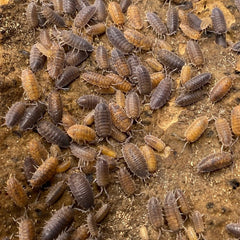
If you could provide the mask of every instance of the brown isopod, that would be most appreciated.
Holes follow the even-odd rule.
[[[164,209],[165,217],[167,221],[169,228],[174,232],[176,232],[183,228],[183,220],[181,216],[180,212],[178,208],[176,199],[173,191],[170,191],[166,194],[164,204]]]
[[[116,105],[117,103],[120,107],[124,108],[125,106],[125,97],[124,93],[120,90],[117,90],[115,95]]]
[[[150,135],[146,135],[144,138],[145,143],[154,149],[159,152],[162,152],[164,149],[166,145],[165,144],[161,139],[156,137],[157,136]]]
[[[38,41],[35,45],[37,49],[38,49],[40,53],[49,58],[52,57],[53,53],[53,50],[51,46],[50,47],[46,46],[43,44],[39,42]]]
[[[219,139],[222,144],[222,150],[224,146],[226,147],[230,147],[232,144],[232,135],[230,126],[225,118],[217,118],[215,121],[215,125]]]
[[[223,13],[222,10],[217,7],[216,7],[212,9],[211,17],[212,21],[213,29],[216,34],[222,34],[227,32],[227,27],[225,18]]]
[[[215,103],[216,102],[222,99],[230,90],[232,86],[232,81],[231,77],[225,76],[227,77],[224,77],[216,83],[212,90],[211,90],[210,94],[209,98],[210,97],[211,102]]]
[[[80,240],[84,240],[88,239],[88,238],[90,234],[88,230],[88,228],[86,224],[85,224],[83,225],[82,225],[76,229],[72,235],[72,239]]]
[[[188,25],[192,28],[198,31],[201,31],[202,30],[201,27],[202,20],[196,15],[190,12],[190,13],[187,14],[187,17]]]
[[[191,39],[195,40],[199,40],[201,37],[201,32],[198,31],[192,28],[187,24],[182,24],[181,22],[180,27],[181,29],[184,34]]]
[[[182,86],[183,85],[188,81],[191,79],[192,69],[191,71],[191,66],[189,65],[184,65],[181,70],[180,77],[180,81]]]
[[[38,26],[38,17],[37,8],[34,2],[30,2],[27,7],[26,11],[26,15],[27,21],[29,25],[30,28],[34,28]]]
[[[62,232],[65,229],[71,224],[73,220],[74,212],[73,208],[70,206],[65,206],[55,212],[52,216],[47,222],[43,228],[41,235],[41,240],[51,240],[57,238]]]
[[[83,51],[93,51],[93,48],[91,44],[87,41],[81,37],[71,32],[72,31],[63,30],[61,33],[61,37],[64,43],[72,47],[73,48]]]
[[[23,102],[15,102],[10,108],[6,114],[5,119],[5,125],[10,128],[14,127],[21,119],[23,117],[26,107],[25,103]]]
[[[20,220],[19,225],[19,240],[35,240],[35,229],[34,224],[32,220],[28,218],[24,218]]]
[[[205,91],[201,90],[196,91],[187,93],[183,93],[178,97],[176,98],[175,102],[177,106],[185,107],[186,106],[190,105],[199,101],[203,99],[206,94]]]
[[[132,173],[138,177],[142,179],[146,179],[149,175],[148,169],[147,166],[146,161],[143,155],[138,147],[132,143],[126,143],[122,148],[122,152],[124,159]]]
[[[63,148],[67,148],[70,144],[70,139],[66,133],[56,126],[51,122],[46,120],[42,121],[40,121],[37,126],[37,130],[40,135],[46,139],[46,141],[51,143],[56,144]]]
[[[187,236],[189,240],[197,240],[200,238],[198,238],[196,233],[193,227],[191,226],[189,226],[184,229]]]
[[[73,66],[77,66],[79,65],[86,60],[89,56],[88,52],[84,51],[76,50],[70,50],[70,51],[66,53],[65,57],[65,61],[67,65]]]
[[[201,235],[204,231],[204,227],[203,216],[199,211],[195,210],[191,215],[191,219],[193,223],[195,231],[196,231],[196,233]]]
[[[35,160],[38,165],[39,165],[43,162],[42,161],[46,159],[48,155],[48,153],[46,149],[42,143],[36,138],[32,138],[27,145],[28,146],[28,150],[33,159]]]
[[[128,29],[124,31],[124,35],[128,42],[129,42],[135,46],[143,50],[147,50],[146,51],[150,50],[152,46],[152,42],[150,38],[143,34],[135,30],[129,29]]]
[[[106,101],[105,100],[105,99],[99,96],[95,95],[84,95],[80,97],[77,101],[78,105],[86,109],[94,109],[98,103]]]
[[[118,174],[118,179],[122,189],[126,195],[130,196],[134,194],[136,190],[136,186],[134,181],[127,169],[124,167],[123,167],[119,169]]]
[[[120,25],[124,24],[124,20],[125,21],[123,13],[121,9],[120,4],[114,1],[108,3],[108,11],[111,18],[114,23],[114,24],[119,25]]]
[[[26,179],[29,180],[31,179],[33,174],[36,170],[36,168],[38,165],[37,163],[32,157],[28,156],[24,158],[23,168]]]
[[[147,58],[145,61],[152,70],[153,68],[153,70],[158,72],[163,70],[163,65],[160,63],[154,58]]]
[[[108,14],[107,13],[106,7],[104,1],[102,0],[95,0],[94,5],[96,8],[96,12],[95,16],[98,21],[101,22],[105,22]]]
[[[37,72],[37,71],[42,69],[46,60],[46,58],[39,50],[36,45],[35,43],[31,48],[30,53],[30,57],[29,61],[30,63],[30,67],[32,71],[33,72]]]
[[[67,14],[72,15],[76,12],[76,5],[75,0],[63,0],[63,12]]]
[[[107,28],[106,32],[108,39],[112,45],[116,48],[120,50],[124,53],[129,53],[133,50],[134,46],[132,43],[128,42],[123,33],[117,28],[113,26]]]
[[[152,90],[152,84],[149,72],[146,67],[142,65],[138,65],[135,69],[135,76],[137,80],[138,84],[138,90],[141,95],[145,95],[150,94],[150,93]]]
[[[46,5],[44,5],[42,6],[42,10],[41,14],[47,19],[47,23],[48,22],[59,27],[64,27],[65,25],[64,19],[58,14],[55,12],[50,8]]]
[[[118,89],[123,92],[129,92],[132,88],[132,84],[126,80],[124,79],[120,76],[114,73],[110,73],[105,76],[110,79],[111,79],[111,84],[114,88]]]
[[[125,142],[127,138],[126,134],[117,129],[115,126],[112,126],[111,137],[117,141],[120,142]]]
[[[75,118],[69,113],[68,112],[64,112],[62,118],[62,124],[65,130],[66,131],[67,131],[69,127],[76,124],[77,123]]]
[[[115,71],[121,76],[126,77],[130,75],[131,74],[130,69],[128,65],[127,61],[124,55],[121,51],[117,49],[113,49],[111,53],[111,64]]]
[[[111,116],[110,111],[108,105],[104,102],[99,102],[95,108],[94,113],[94,115],[95,129],[98,136],[104,138],[110,135],[111,133]]]
[[[40,187],[41,186],[51,179],[55,174],[58,163],[58,159],[54,157],[50,157],[44,161],[37,169],[34,173],[32,177],[29,181],[31,186],[34,188]]]
[[[110,204],[103,204],[103,206],[96,212],[95,217],[97,223],[99,223],[104,220],[107,215],[108,214],[111,207],[110,208]]]
[[[128,64],[130,68],[132,76],[132,78],[136,78],[136,68],[140,65],[141,65],[140,59],[134,54],[132,54],[132,55],[128,57]],[[138,81],[133,81],[133,79],[131,79],[132,82],[136,83]]]
[[[201,74],[200,74],[192,78],[183,85],[186,90],[189,91],[194,91],[200,88],[208,83],[212,76],[211,73],[203,73]]]
[[[74,20],[74,26],[81,29],[85,27],[90,20],[94,15],[96,12],[96,7],[93,5],[89,6],[87,6],[81,9],[76,16]]]
[[[184,134],[185,138],[187,142],[192,143],[198,140],[207,128],[208,126],[208,120],[207,116],[202,116],[200,117],[199,117],[192,122],[187,129]]]
[[[148,202],[147,209],[148,207],[148,218],[150,223],[153,227],[155,230],[159,230],[159,236],[161,235],[161,231],[160,229],[164,224],[164,220],[162,208],[161,204],[157,197],[151,197]]]
[[[135,5],[133,4],[129,6],[127,10],[127,18],[131,25],[134,29],[139,30],[143,28],[143,21],[141,17],[141,14],[140,9]]]
[[[98,239],[99,232],[96,220],[94,215],[91,211],[87,216],[87,224],[90,235],[93,239]]]
[[[91,111],[85,116],[83,120],[83,124],[89,126],[93,124],[94,122],[94,113],[95,115],[94,110]]]
[[[167,26],[169,34],[170,35],[172,35],[176,33],[178,29],[179,23],[179,19],[178,12],[177,8],[169,6],[169,8],[167,12]]]
[[[64,13],[63,12],[63,0],[52,0],[53,6],[55,11],[59,13],[60,14]]]
[[[146,15],[147,19],[148,22],[153,29],[156,34],[162,36],[166,34],[167,34],[167,27],[165,25],[156,13],[152,12],[148,12]]]
[[[229,223],[231,224],[227,224],[226,227],[227,231],[233,235],[235,237],[239,238],[240,236],[240,224],[238,223]]]
[[[151,173],[153,173],[157,171],[157,159],[155,154],[152,148],[147,145],[143,145],[145,146],[141,146],[140,149],[142,153],[143,154],[147,164],[148,171]]]
[[[80,69],[74,66],[69,66],[65,68],[62,74],[55,82],[55,87],[58,89],[63,89],[73,82],[76,79],[80,76]]]
[[[140,99],[137,93],[135,92],[131,92],[126,95],[125,107],[127,116],[132,119],[136,119],[135,120],[140,117],[141,111],[141,106]]]
[[[131,119],[127,117],[126,113],[123,108],[118,105],[114,103],[110,103],[109,105],[109,109],[111,113],[111,118],[113,122],[114,125],[122,132],[127,132],[131,126],[132,124],[132,123]]]
[[[150,74],[150,76],[152,84],[152,89],[156,88],[163,79],[165,79],[165,74],[161,72],[158,72]]]
[[[92,129],[91,128],[84,125],[74,124],[76,125],[71,126],[67,131],[67,133],[74,141],[79,142],[84,141],[91,142],[95,140],[96,138],[96,132]]]
[[[197,169],[199,173],[203,173],[215,171],[226,167],[232,164],[233,160],[231,153],[225,152],[220,152],[218,153],[214,153],[207,156],[203,158],[199,164],[197,165]]]
[[[64,181],[61,181],[57,183],[51,187],[45,199],[45,204],[48,206],[50,206],[56,202],[63,194],[67,186],[66,185]]]
[[[122,10],[123,13],[127,12],[128,7],[132,4],[132,0],[120,0],[120,6]]]
[[[69,169],[71,168],[71,163],[72,165],[71,159],[67,159],[69,160],[66,160],[62,162],[58,165],[56,169],[56,173],[61,173],[65,172]]]
[[[191,210],[189,202],[187,198],[181,189],[177,189],[173,192],[175,193],[175,197],[177,201],[180,211],[185,215],[186,215],[190,214]]]
[[[26,110],[19,124],[19,129],[25,131],[23,130],[31,129],[33,128],[35,123],[43,117],[46,111],[46,106],[42,103],[36,103],[36,105],[35,106],[31,106],[28,108]]]
[[[98,46],[98,47],[96,51],[96,60],[97,64],[100,69],[108,69],[109,67],[109,59],[108,54],[106,48],[102,45]]]
[[[168,51],[172,51],[173,49],[171,45],[166,41],[161,39],[156,39],[153,46],[157,49],[164,49]]]
[[[8,180],[7,181],[6,186],[6,190],[8,194],[12,199],[17,206],[20,207],[25,207],[28,203],[28,198],[26,193],[19,181],[15,178],[15,176],[10,175]]]
[[[184,60],[183,60],[175,54],[167,50],[163,49],[162,49],[158,51],[157,54],[159,62],[163,64],[165,66],[171,70],[173,70],[180,71],[185,64]]]
[[[172,79],[170,76],[166,76],[163,80],[161,80],[157,87],[154,89],[150,99],[150,108],[153,110],[155,110],[163,107],[169,100],[171,95],[172,89]]]
[[[38,100],[39,99],[41,94],[40,93],[40,88],[39,84],[36,79],[34,74],[31,70],[27,69],[26,69],[22,71],[21,79],[22,81],[22,85],[25,93],[27,97],[30,101]]]
[[[52,41],[50,37],[49,32],[47,29],[44,29],[40,31],[39,38],[41,44],[46,48],[50,49],[52,45]]]
[[[55,124],[61,122],[62,118],[63,111],[63,107],[60,93],[56,91],[52,91],[48,96],[48,113],[52,119]]]
[[[101,88],[109,88],[111,84],[111,80],[105,76],[101,74],[94,72],[86,72],[81,75],[81,79],[82,79],[93,85],[97,86]]]
[[[78,206],[86,210],[93,207],[94,203],[94,198],[93,191],[90,184],[87,179],[84,173],[75,173],[71,174],[68,180],[68,184],[72,193],[74,197],[77,202]]]
[[[195,65],[195,66],[199,66],[204,64],[204,59],[203,54],[199,45],[196,41],[191,40],[187,42],[186,50],[190,59],[191,63]]]
[[[238,106],[236,106],[232,109],[231,114],[231,123],[232,131],[236,136],[240,136],[240,105]]]
[[[101,23],[98,23],[94,25],[92,25],[86,29],[86,34],[92,36],[100,35],[101,34],[105,33],[106,29],[106,25],[105,24],[100,22]]]

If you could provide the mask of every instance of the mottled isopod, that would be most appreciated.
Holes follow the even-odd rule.
[[[145,61],[151,69],[152,69],[158,72],[163,70],[163,65],[160,63],[154,58],[147,58]]]
[[[180,77],[181,84],[183,85],[188,81],[191,79],[192,69],[191,71],[191,66],[189,65],[184,65],[181,70]]]
[[[131,92],[126,96],[125,107],[127,116],[132,119],[136,119],[140,116],[141,112],[141,105],[139,97],[137,93],[135,92]]]
[[[66,131],[67,131],[69,127],[77,123],[75,118],[69,113],[68,112],[64,112],[63,115],[62,120],[62,124],[65,130]]]
[[[63,109],[61,97],[60,93],[56,91],[52,91],[48,96],[48,113],[52,119],[55,124],[59,123],[62,119]]]
[[[110,79],[111,79],[111,84],[114,88],[118,89],[123,92],[129,92],[132,88],[132,84],[120,76],[114,73],[110,73],[105,76]]]
[[[104,1],[102,0],[95,0],[94,5],[96,8],[96,15],[95,13],[96,19],[100,22],[105,22],[107,15],[106,7]]]
[[[30,67],[33,72],[37,72],[37,71],[42,69],[46,60],[46,58],[39,50],[36,45],[37,44],[34,44],[31,49],[30,52],[30,57],[29,61],[30,63]]]
[[[97,86],[101,88],[109,88],[111,84],[111,79],[110,79],[103,75],[95,72],[86,72],[81,75],[81,79],[82,79],[93,85]]]
[[[116,103],[123,108],[125,107],[125,97],[124,93],[120,90],[117,90],[115,96]]]
[[[102,45],[100,45],[96,50],[96,60],[97,64],[100,69],[108,69],[109,67],[109,59],[108,54],[106,48]]]
[[[191,212],[191,208],[190,207],[189,202],[185,195],[181,189],[176,189],[174,193],[175,193],[175,197],[177,201],[180,211],[185,215],[187,215]]]
[[[76,66],[80,65],[80,64],[86,60],[89,56],[88,52],[84,51],[76,50],[70,50],[70,51],[66,53],[65,60],[67,65]]]
[[[197,168],[198,172],[202,173],[215,171],[231,165],[233,161],[231,153],[225,152],[220,152],[218,153],[214,153],[209,155],[202,159],[202,160],[197,166]]]
[[[90,20],[94,15],[96,12],[96,7],[93,5],[89,6],[87,6],[81,9],[76,16],[74,20],[74,26],[78,28],[84,28]]]
[[[26,14],[27,22],[31,28],[34,28],[38,26],[38,17],[37,10],[36,6],[34,2],[30,2],[27,7],[26,12]]]
[[[97,160],[96,165],[96,182],[99,187],[104,188],[110,183],[109,169],[107,161],[103,158],[99,157]]]
[[[170,6],[167,12],[167,26],[169,34],[170,35],[172,35],[176,33],[178,29],[179,23],[179,19],[178,12],[177,8],[173,7]]]
[[[161,36],[166,34],[167,33],[167,29],[165,25],[156,13],[152,12],[149,12],[146,14],[147,20],[148,21],[150,25],[153,29],[156,34]]]
[[[161,139],[156,137],[157,136],[150,135],[146,135],[144,138],[145,143],[154,149],[159,152],[162,152],[164,149],[166,145],[165,144]]]
[[[125,142],[127,138],[126,134],[117,129],[116,127],[112,126],[111,137],[117,141],[120,142]]]
[[[153,150],[150,146],[146,145],[142,146],[141,145],[140,149],[142,153],[143,154],[147,164],[148,171],[151,173],[153,173],[157,171],[157,159],[155,154]]]
[[[185,24],[181,23],[180,26],[181,29],[184,34],[191,39],[196,40],[200,39],[201,35],[201,32],[198,31],[192,28],[187,24]]]
[[[114,24],[119,25],[125,24],[124,23],[124,16],[119,3],[118,3],[114,1],[108,3],[108,11],[111,18],[114,23]]]
[[[191,215],[191,219],[193,223],[195,231],[196,231],[196,233],[200,234],[204,232],[204,227],[203,216],[199,211],[195,210]]]
[[[146,161],[143,155],[138,147],[132,143],[127,143],[122,147],[122,151],[124,159],[132,173],[138,177],[142,179],[146,179],[149,175],[148,169],[147,166]]]
[[[76,9],[76,5],[75,0],[62,0],[63,2],[63,12],[67,14],[72,15],[75,13]]]
[[[94,198],[93,191],[90,184],[87,179],[84,173],[74,173],[72,174],[71,174],[68,180],[68,184],[73,195],[78,205],[82,208],[86,210],[94,206]]]
[[[204,59],[201,49],[199,45],[196,41],[191,40],[187,42],[186,50],[190,59],[191,63],[195,65],[195,66],[199,66],[204,64]]]

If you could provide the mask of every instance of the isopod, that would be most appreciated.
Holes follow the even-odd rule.
[[[174,193],[175,193],[175,197],[177,200],[177,202],[181,212],[185,215],[188,215],[191,211],[190,205],[188,200],[185,195],[181,189],[176,189]]]
[[[226,33],[227,29],[226,22],[223,12],[218,8],[216,7],[212,9],[211,17],[212,21],[213,29],[216,34],[221,34]]]
[[[229,223],[231,224],[227,224],[226,227],[227,231],[233,235],[234,237],[239,238],[240,236],[240,224],[238,223]]]
[[[55,124],[59,123],[62,119],[63,109],[61,97],[60,93],[56,91],[52,91],[48,96],[48,113],[52,119]]]
[[[120,90],[117,90],[115,96],[116,103],[121,107],[124,108],[125,106],[125,97],[124,93]]]
[[[195,233],[202,234],[204,231],[204,227],[203,216],[199,211],[195,210],[191,215],[191,219],[193,223],[195,231],[197,232]]]
[[[19,223],[19,240],[35,240],[35,229],[34,224],[32,220],[28,218],[23,218]]]
[[[96,60],[97,64],[100,69],[108,69],[109,67],[109,59],[108,54],[106,48],[102,45],[98,46],[98,47],[96,51]]]
[[[132,143],[127,143],[122,147],[122,151],[124,159],[132,173],[138,177],[142,179],[146,179],[149,175],[148,169],[147,166],[146,161],[143,155],[138,147]]]
[[[76,50],[70,50],[70,51],[66,53],[65,58],[65,60],[67,65],[76,66],[80,65],[80,64],[86,60],[89,56],[88,52],[84,51]]]
[[[153,173],[157,171],[157,159],[155,154],[152,148],[147,145],[143,145],[145,146],[141,146],[140,149],[142,153],[143,154],[147,164],[148,171],[151,173]]]
[[[68,180],[68,184],[73,195],[78,205],[82,208],[86,210],[93,207],[94,203],[94,198],[93,191],[90,184],[87,179],[84,173],[74,173],[72,174],[71,174]]]
[[[162,208],[161,204],[157,197],[151,197],[148,202],[147,209],[148,207],[148,216],[150,224],[152,225],[155,230],[160,230],[160,229],[164,224],[164,220]]]
[[[232,135],[230,127],[226,119],[224,118],[217,118],[215,121],[215,125],[219,139],[223,146],[228,147],[230,147],[232,143]]]
[[[152,148],[159,152],[162,152],[165,148],[166,144],[159,138],[155,136],[151,135],[146,135],[144,138],[145,143],[151,147]]]
[[[82,79],[93,85],[97,86],[101,88],[109,88],[111,84],[111,80],[105,76],[101,74],[94,72],[86,72],[81,75],[81,79]]]
[[[114,158],[118,157],[117,156],[117,153],[113,150],[109,148],[105,145],[99,145],[96,147],[100,150],[101,154]]]
[[[192,78],[183,85],[186,90],[189,91],[194,91],[200,88],[206,84],[209,83],[209,79],[210,80],[212,75],[210,74],[212,73],[203,73],[201,74],[196,76]]]
[[[232,109],[231,114],[231,123],[232,131],[236,136],[240,136],[240,106],[236,106]]]
[[[195,65],[195,66],[199,66],[204,64],[204,58],[200,47],[198,43],[192,40],[191,40],[187,42],[186,50],[190,59],[191,63]]]
[[[136,119],[140,116],[141,112],[140,100],[138,94],[135,92],[131,92],[127,94],[126,98],[125,107],[127,116],[132,119]]]
[[[125,21],[123,13],[121,9],[120,4],[114,1],[108,3],[108,11],[111,18],[114,23],[114,24],[119,25],[120,25],[124,24],[124,20]]]
[[[107,15],[106,7],[104,1],[102,0],[95,0],[94,5],[96,8],[96,15],[95,13],[96,19],[100,22],[105,22]]]
[[[48,22],[59,27],[64,27],[65,25],[64,19],[58,14],[55,12],[50,8],[46,5],[44,5],[42,6],[42,10],[41,14],[47,19],[47,23]]]
[[[95,115],[94,110],[91,111],[85,116],[83,120],[83,124],[89,126],[93,124],[94,122],[94,113]]]
[[[153,28],[154,32],[158,35],[162,36],[166,34],[167,34],[167,27],[165,25],[156,13],[153,12],[149,12],[146,14],[147,20],[152,28]]]
[[[137,30],[139,30],[143,28],[143,22],[141,16],[140,9],[135,5],[133,4],[129,6],[127,10],[127,16],[128,20],[133,28]]]
[[[157,72],[150,74],[150,76],[152,85],[152,89],[156,88],[160,82],[164,79],[165,79],[165,74],[161,72]]]
[[[163,65],[160,63],[154,58],[148,58],[144,61],[149,65],[150,68],[158,72],[163,70]]]
[[[46,120],[42,121],[40,121],[37,126],[38,133],[43,137],[47,140],[46,141],[51,143],[56,144],[63,148],[67,148],[70,144],[70,139],[66,133],[52,123]]]
[[[36,45],[37,44],[34,44],[31,49],[30,52],[30,57],[29,61],[30,63],[30,67],[32,71],[33,72],[37,72],[37,71],[42,69],[46,60],[46,58],[39,50]]]
[[[76,16],[74,20],[74,23],[73,23],[75,27],[80,28],[80,29],[85,27],[90,20],[94,15],[96,12],[96,7],[93,5],[89,6],[87,6],[81,9]]]
[[[188,81],[192,78],[191,77],[192,72],[191,67],[190,65],[184,65],[181,70],[180,77],[180,81],[183,86],[187,81]]]
[[[194,29],[198,31],[201,31],[202,30],[201,27],[202,20],[196,15],[190,12],[190,13],[187,14],[187,18],[189,26]]]
[[[97,239],[99,234],[98,229],[97,223],[95,217],[95,216],[91,211],[87,216],[87,223],[88,229],[90,233],[90,236],[94,238],[95,239]]]
[[[105,99],[99,96],[95,95],[84,95],[80,97],[77,101],[78,105],[84,108],[89,109],[94,109],[98,103],[103,102],[105,102]]]
[[[76,9],[76,5],[75,0],[63,0],[63,5],[62,3],[63,7],[63,12],[67,14],[72,15],[75,13]]]
[[[114,73],[110,73],[105,76],[110,79],[111,79],[111,84],[114,88],[118,89],[123,92],[129,92],[132,88],[132,84],[120,76]]]
[[[173,7],[169,7],[168,11],[167,12],[167,26],[169,34],[170,35],[172,35],[176,33],[178,29],[179,23],[179,19],[178,12],[177,8]]]
[[[220,152],[218,153],[214,153],[207,156],[203,158],[197,166],[197,169],[199,173],[203,173],[215,171],[223,168],[228,166],[232,164],[233,160],[231,153],[225,152]]]
[[[34,2],[30,2],[27,7],[26,11],[26,15],[27,21],[30,27],[33,28],[37,27],[38,25],[38,18],[37,14],[38,15],[36,6]]]
[[[110,183],[110,181],[109,169],[107,161],[103,158],[98,157],[96,164],[96,182],[99,187],[101,187],[101,193],[104,188],[105,191],[105,187]]]
[[[123,13],[127,12],[128,7],[132,4],[132,0],[121,0],[120,2],[120,6]]]
[[[181,29],[184,34],[191,39],[196,40],[200,39],[201,35],[201,32],[198,31],[192,28],[187,24],[185,24],[181,23],[180,26]]]
[[[191,226],[187,226],[189,227],[185,228],[185,232],[189,240],[197,240],[200,238],[198,238],[196,233],[193,227]]]
[[[145,95],[149,94],[152,90],[152,84],[151,80],[150,75],[146,67],[142,65],[138,65],[135,70],[135,76],[137,80],[138,84],[138,88],[139,92],[141,95]]]
[[[95,217],[97,223],[99,223],[104,220],[107,215],[108,214],[111,207],[110,204],[103,204],[103,206],[96,212]]]
[[[127,138],[126,134],[117,129],[116,127],[112,126],[111,135],[112,138],[119,142],[125,142]]]
[[[26,157],[25,157],[23,165],[23,168],[26,179],[29,180],[31,179],[33,174],[36,170],[36,168],[38,165],[37,163],[32,157],[28,156]]]
[[[65,130],[66,131],[67,131],[69,127],[76,124],[77,123],[75,118],[69,113],[68,112],[64,112],[62,118],[62,124]]]
[[[178,97],[177,97],[175,101],[176,105],[183,107],[190,105],[199,101],[203,99],[206,94],[205,91],[199,90],[197,91],[187,93],[183,93]]]

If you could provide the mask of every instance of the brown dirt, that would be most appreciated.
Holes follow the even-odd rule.
[[[166,192],[178,188],[183,189],[191,201],[193,209],[199,210],[204,216],[206,230],[204,234],[207,239],[226,239],[230,237],[225,228],[226,224],[238,221],[239,217],[240,188],[239,141],[232,147],[234,166],[209,174],[198,174],[196,170],[197,163],[205,156],[211,153],[220,151],[221,145],[218,139],[213,121],[211,121],[208,128],[198,141],[186,147],[185,151],[181,154],[184,143],[175,136],[183,137],[185,129],[197,116],[206,115],[210,118],[219,115],[220,110],[229,122],[232,107],[240,103],[240,76],[234,73],[235,53],[231,52],[230,47],[225,49],[215,44],[215,35],[210,32],[203,35],[199,42],[205,57],[206,62],[202,68],[198,69],[194,68],[193,75],[207,71],[213,74],[211,84],[205,88],[210,90],[216,81],[226,75],[232,74],[234,81],[233,87],[228,95],[220,102],[212,105],[207,97],[198,103],[188,107],[182,108],[174,106],[174,100],[179,93],[179,89],[175,86],[170,102],[160,110],[150,112],[149,106],[145,106],[141,117],[146,125],[142,131],[135,131],[131,141],[139,146],[143,145],[143,136],[148,133],[161,137],[172,150],[167,157],[158,155],[159,163],[157,172],[144,182],[135,178],[139,195],[129,198],[124,195],[116,179],[116,172],[111,173],[111,183],[107,188],[109,200],[104,194],[96,200],[96,210],[100,207],[103,202],[109,202],[112,207],[110,213],[100,226],[103,239],[139,239],[139,229],[140,225],[146,225],[151,239],[156,239],[158,234],[148,223],[146,204],[150,197],[157,196],[163,201]],[[39,198],[37,199],[39,192],[33,191],[26,181],[22,168],[24,158],[29,154],[25,144],[32,138],[41,138],[35,131],[19,132],[18,128],[10,129],[4,126],[0,128],[0,215],[0,237],[13,235],[13,239],[17,239],[18,225],[14,219],[18,219],[26,213],[35,223],[37,233],[39,234],[46,220],[51,216],[51,212],[65,205],[72,204],[73,199],[67,190],[61,199],[47,210],[42,207],[48,186],[41,189]],[[22,69],[29,67],[29,52],[31,47],[36,41],[40,29],[29,31],[25,16],[27,2],[20,0],[16,0],[0,9],[1,18],[0,23],[1,54],[0,105],[0,115],[4,116],[11,105],[15,102],[24,99],[20,76]],[[68,91],[60,91],[64,105],[64,110],[67,110],[81,123],[86,112],[79,108],[76,103],[77,97],[90,92],[94,92],[95,88],[78,79],[73,83]],[[15,205],[5,191],[6,181],[11,173],[16,175],[26,189],[31,202],[27,210],[21,209]],[[233,1],[223,1],[228,11],[228,31],[227,38],[229,42],[237,42],[240,37],[240,14],[235,7]],[[142,11],[142,16],[148,11],[155,11],[165,20],[167,4],[163,7],[161,1],[143,0],[138,3]],[[41,100],[45,102],[47,93],[53,88],[54,84],[45,71],[46,67],[36,74],[44,94]],[[172,46],[175,52],[179,51],[178,45],[185,46],[188,39],[180,30],[175,36],[167,36],[167,40]],[[212,6],[215,1],[200,1],[195,3],[194,10],[201,17],[209,16],[210,12],[208,6]],[[77,227],[86,221],[86,214],[76,211],[73,227]],[[93,56],[84,63],[85,69],[95,69],[95,62]],[[105,35],[94,40],[94,47],[101,41],[111,50]],[[162,239],[176,239],[176,234],[163,230]],[[136,52],[143,61],[153,53]],[[156,38],[151,28],[146,28],[146,22],[143,32]],[[51,184],[65,177],[67,173],[56,175]],[[121,156],[121,146],[117,146],[118,156]],[[172,74],[173,79],[177,79],[179,74]],[[73,165],[77,166],[77,160],[73,158]],[[45,146],[49,149],[50,145],[43,140]],[[114,97],[105,95],[106,99],[110,100]],[[94,183],[94,193],[99,191]],[[138,125],[134,129],[141,130],[142,126]],[[185,226],[190,225],[190,221],[186,221]],[[69,149],[62,152],[70,154]],[[111,25],[110,18],[106,24]],[[188,59],[185,53],[183,58]],[[124,27],[128,26],[127,22]]]

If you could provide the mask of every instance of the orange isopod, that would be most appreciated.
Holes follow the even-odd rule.
[[[35,229],[34,224],[32,220],[27,218],[23,218],[19,223],[19,240],[34,240],[35,238]]]
[[[58,165],[56,169],[56,173],[62,173],[67,171],[71,166],[71,161],[69,158],[68,160],[64,161],[60,164]]]
[[[76,124],[77,123],[75,118],[69,113],[68,112],[64,112],[62,118],[62,123],[65,130],[66,132],[70,126],[71,128],[71,126]]]
[[[117,153],[113,150],[104,145],[99,145],[96,147],[100,150],[103,155],[105,155],[109,156],[113,158],[116,158],[117,157]]]
[[[149,65],[150,68],[158,72],[162,71],[163,69],[163,65],[160,63],[154,58],[148,58],[144,61]]]
[[[95,131],[91,128],[84,125],[74,124],[76,125],[71,126],[67,131],[68,135],[75,141],[79,143],[79,142],[84,141],[91,142],[95,140],[96,139],[96,135]]]
[[[124,16],[119,3],[118,3],[114,1],[110,2],[109,1],[108,7],[108,11],[111,18],[114,23],[114,24],[119,25],[125,24],[124,23]]]
[[[85,116],[83,120],[83,124],[89,126],[93,124],[94,122],[94,115],[95,111],[93,110],[90,112]]]
[[[130,23],[130,24],[134,29],[139,30],[143,28],[143,19],[142,21],[140,10],[136,5],[133,4],[129,6],[127,12],[127,16],[128,20]]]
[[[27,97],[30,101],[35,101],[39,99],[41,94],[40,93],[40,88],[39,84],[36,79],[34,74],[31,70],[27,69],[26,69],[22,71],[22,77],[21,75],[22,85],[24,90]]]
[[[141,146],[140,149],[146,160],[148,171],[151,173],[153,173],[157,171],[157,159],[155,154],[152,148],[147,145],[143,145],[145,146]]]
[[[185,132],[185,135],[184,133],[187,142],[194,142],[200,138],[200,137],[207,128],[208,126],[208,120],[207,116],[201,116],[194,120],[192,124],[190,124],[190,125]]]
[[[116,103],[123,108],[125,107],[125,97],[124,93],[120,90],[117,90],[115,95]]]
[[[180,77],[180,81],[183,86],[187,81],[189,81],[191,78],[191,72],[192,74],[191,66],[189,65],[184,65],[181,70]]]
[[[93,85],[97,86],[101,88],[109,88],[111,84],[112,80],[101,74],[93,72],[86,72],[81,75],[81,77],[82,79]]]
[[[189,25],[185,24],[180,24],[180,27],[182,31],[185,35],[191,39],[197,40],[200,39],[201,35],[201,32],[198,31],[190,27]]]
[[[132,87],[131,83],[124,79],[118,75],[114,73],[110,73],[105,76],[111,80],[111,85],[115,88],[123,92],[129,92],[132,88]]]
[[[9,178],[7,181],[7,183],[6,190],[8,194],[12,199],[16,205],[20,207],[24,207],[26,206],[28,202],[28,198],[26,193],[19,181],[13,176],[11,174]]]
[[[161,72],[158,72],[150,74],[150,76],[152,84],[152,88],[158,87],[156,86],[165,78],[165,74]]]
[[[166,145],[165,144],[163,141],[155,136],[151,135],[146,135],[144,138],[145,143],[154,149],[159,152],[162,152],[164,149]]]
[[[235,106],[232,111],[231,114],[231,121],[232,131],[236,136],[240,136],[240,105],[236,106]]]

